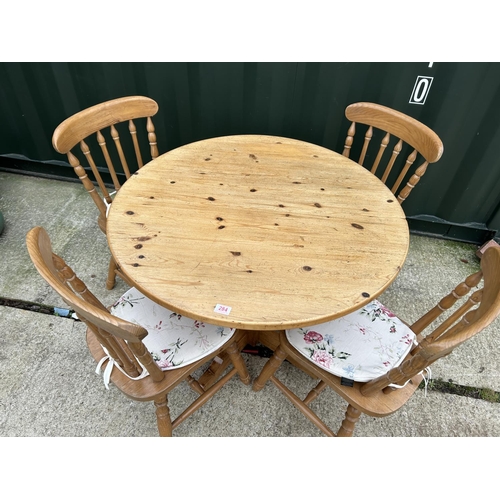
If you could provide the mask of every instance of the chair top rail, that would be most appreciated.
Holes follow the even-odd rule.
[[[158,104],[152,99],[142,96],[129,96],[112,100],[92,106],[73,115],[62,122],[55,130],[52,139],[52,143],[55,150],[62,154],[66,154],[76,145],[90,135],[102,129],[118,123],[139,118],[145,118],[153,116],[158,112]]]
[[[444,149],[442,142],[437,134],[427,126],[415,119],[405,114],[387,107],[378,104],[366,102],[360,102],[349,105],[346,109],[345,114],[346,118],[353,122],[372,126],[385,131],[401,139],[420,152],[429,163],[435,163],[440,159],[443,153]]]

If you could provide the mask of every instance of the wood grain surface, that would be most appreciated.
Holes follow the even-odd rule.
[[[367,170],[348,158],[322,147],[293,139],[258,135],[243,135],[208,139],[177,148],[151,161],[127,180],[113,201],[107,223],[107,237],[112,254],[124,273],[145,295],[174,311],[206,322],[252,330],[270,330],[306,326],[342,316],[370,301],[384,291],[396,277],[406,258],[409,242],[409,232],[404,212],[391,191]],[[232,308],[228,315],[213,311],[218,304]]]

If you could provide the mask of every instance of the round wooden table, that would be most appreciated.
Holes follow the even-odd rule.
[[[176,312],[198,320],[247,330],[264,331],[312,325],[342,316],[362,306],[382,293],[396,277],[406,259],[409,243],[409,231],[404,212],[394,196],[384,184],[367,170],[348,158],[320,146],[288,138],[257,135],[239,135],[203,140],[174,149],[145,165],[123,185],[112,203],[107,222],[107,239],[113,256],[130,282],[154,301]]]

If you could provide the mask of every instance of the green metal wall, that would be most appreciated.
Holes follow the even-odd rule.
[[[415,229],[457,239],[485,239],[500,229],[500,63],[374,63],[247,63],[0,63],[0,119],[3,123],[0,138],[0,168],[30,170],[29,163],[11,160],[20,158],[41,163],[36,170],[51,172],[54,164],[69,177],[75,177],[64,158],[51,148],[51,134],[62,120],[81,109],[112,98],[138,94],[152,97],[159,103],[160,111],[155,123],[161,152],[198,140],[214,136],[252,133],[286,136],[311,142],[341,152],[348,124],[344,116],[345,107],[355,101],[370,101],[389,106],[416,118],[435,130],[444,143],[444,155],[438,163],[430,166],[426,175],[403,206]],[[418,75],[434,77],[425,105],[410,104],[409,99]],[[477,228],[478,236],[470,236]]]

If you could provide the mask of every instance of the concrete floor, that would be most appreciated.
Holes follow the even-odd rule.
[[[95,371],[95,363],[86,349],[83,324],[74,320],[0,305],[0,436],[158,436],[153,403],[139,403],[129,400],[113,386],[108,391]],[[28,230],[37,225],[43,226],[51,238],[55,252],[61,255],[103,303],[110,304],[129,287],[118,279],[116,288],[108,292],[104,286],[110,254],[105,237],[96,226],[97,210],[81,184],[0,172],[0,209],[5,219],[5,228],[0,240],[2,258],[0,276],[0,298],[16,299],[64,308],[64,304],[37,273],[26,252],[25,237]],[[271,383],[257,394],[234,378],[211,401],[174,431],[174,436],[235,436],[264,437],[322,436],[318,429],[300,414]],[[443,437],[448,436],[500,436],[500,404],[431,390],[418,392],[398,413],[383,419],[362,416],[356,427],[355,436]],[[412,235],[409,254],[401,274],[380,299],[404,319],[411,323],[480,266],[475,246]],[[433,364],[433,378],[465,385],[500,391],[500,319],[451,355]],[[345,402],[328,390],[311,405],[329,425],[337,430],[345,408]],[[279,377],[299,394],[305,394],[312,386],[311,380],[286,362],[279,371]],[[169,396],[171,412],[174,418],[194,396],[190,388],[184,383]],[[255,377],[267,359],[258,356],[244,355],[251,376]]]

